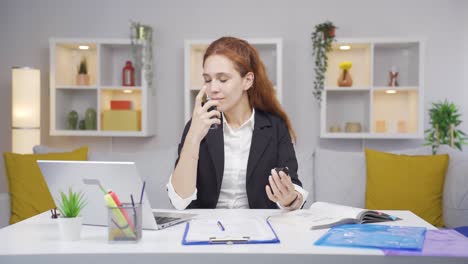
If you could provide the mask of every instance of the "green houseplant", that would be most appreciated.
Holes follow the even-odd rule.
[[[431,128],[426,130],[426,141],[425,145],[432,145],[432,152],[435,156],[440,145],[448,145],[453,148],[461,150],[463,145],[467,144],[466,133],[456,128],[462,123],[461,116],[456,105],[445,100],[434,103],[429,111]]]
[[[76,80],[77,85],[89,85],[90,81],[90,79],[88,73],[88,68],[87,61],[85,57],[82,57],[78,67],[78,72]]]
[[[69,187],[68,193],[60,192],[60,195],[58,209],[60,213],[60,217],[58,218],[61,235],[64,240],[79,240],[81,231],[82,222],[82,218],[80,213],[85,206],[86,202],[84,198],[84,194],[81,192],[75,192]]]
[[[322,99],[322,94],[324,87],[325,73],[327,69],[328,63],[328,59],[327,54],[331,49],[332,44],[335,39],[335,35],[336,27],[332,22],[326,20],[326,22],[316,25],[313,33],[312,31],[313,53],[315,64],[315,70],[314,92],[313,91],[314,96],[320,103]]]

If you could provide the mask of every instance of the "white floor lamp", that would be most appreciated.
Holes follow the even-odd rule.
[[[40,95],[40,70],[28,67],[13,67],[12,70],[12,152],[25,154],[32,153],[32,146],[40,144],[40,104],[41,100]]]

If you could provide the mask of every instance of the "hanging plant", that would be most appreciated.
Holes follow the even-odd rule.
[[[432,145],[432,152],[435,156],[440,145],[449,145],[450,147],[462,150],[462,145],[467,145],[466,139],[467,141],[466,134],[462,131],[456,128],[462,123],[461,116],[455,104],[449,102],[446,100],[442,102],[432,103],[432,107],[429,111],[431,128],[425,131],[426,135],[426,141],[425,145]]]
[[[130,35],[131,45],[133,60],[135,63],[135,72],[139,73],[143,69],[143,76],[149,88],[153,91],[153,95],[155,94],[155,90],[153,86],[152,87],[153,77],[153,31],[152,27],[148,25],[144,25],[138,22],[130,21]]]
[[[325,73],[327,69],[328,63],[328,59],[327,54],[331,49],[331,45],[335,39],[335,35],[336,27],[332,22],[326,20],[326,22],[319,24],[315,26],[315,30],[312,34],[313,50],[313,54],[315,62],[315,72],[314,91],[313,93],[315,97],[320,103],[322,99],[322,94],[324,87]]]

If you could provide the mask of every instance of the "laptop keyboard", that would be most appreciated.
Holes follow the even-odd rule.
[[[180,219],[180,218],[171,217],[155,216],[156,221],[158,225],[164,224],[170,222]]]

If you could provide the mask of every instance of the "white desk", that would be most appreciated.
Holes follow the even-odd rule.
[[[454,258],[384,256],[380,250],[327,247],[312,245],[315,241],[328,230],[308,231],[302,227],[272,222],[272,224],[280,239],[280,244],[223,245],[199,246],[182,246],[181,241],[185,224],[181,224],[173,227],[158,231],[144,231],[142,240],[136,244],[107,244],[107,227],[83,226],[81,240],[72,242],[63,241],[59,239],[58,221],[50,218],[50,212],[45,213],[16,224],[0,229],[0,263],[113,263],[137,264],[146,263],[214,263],[218,264],[237,263],[279,263],[283,264],[302,263],[325,263],[329,264],[336,263],[468,263],[468,259]],[[280,213],[280,210],[189,210],[199,214],[200,218],[207,217],[268,216]],[[409,211],[389,211],[393,215],[400,217],[405,220],[386,224],[416,226],[422,226],[432,230],[435,228]]]

